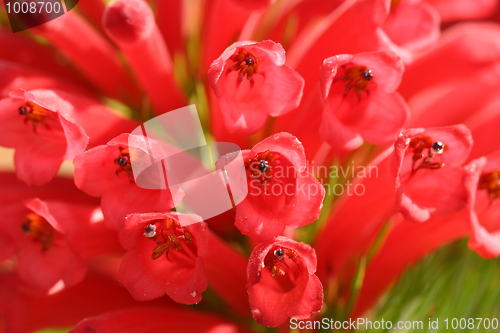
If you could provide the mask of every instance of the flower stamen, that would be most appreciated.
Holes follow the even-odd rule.
[[[258,154],[252,158],[248,158],[245,162],[245,166],[249,176],[255,179],[260,180],[261,185],[265,186],[266,194],[267,192],[267,184],[278,183],[282,183],[281,180],[275,178],[274,175],[272,164],[280,161],[277,160],[277,156],[271,153],[269,149],[263,152]]]
[[[247,51],[243,49],[240,49],[239,52],[234,54],[230,59],[237,63],[228,69],[227,73],[234,71],[239,71],[237,81],[237,88],[240,85],[245,75],[249,81],[252,88],[253,88],[255,83],[254,78],[254,74],[258,74],[262,75],[265,80],[265,73],[258,70],[259,64],[258,59],[254,53]]]
[[[368,86],[369,82],[373,80],[373,75],[372,71],[365,66],[361,65],[356,65],[351,63],[349,64],[345,64],[340,67],[343,71],[343,75],[335,78],[335,81],[343,81],[345,84],[345,88],[344,95],[347,95],[351,89],[357,94],[359,100],[361,100],[361,92],[365,91],[369,97],[369,93]]]
[[[288,267],[285,261],[285,257],[291,260],[295,261],[299,256],[294,250],[287,248],[280,247],[272,251],[269,251],[264,260],[264,265],[271,273],[273,277],[286,275],[286,270]]]
[[[144,236],[154,241],[157,245],[152,251],[152,259],[155,260],[161,257],[165,253],[167,259],[169,253],[172,249],[179,250],[183,249],[183,243],[187,244],[193,242],[193,235],[186,229],[182,227],[179,222],[171,218],[166,218],[166,219],[154,221],[145,227],[145,231]]]
[[[481,175],[479,181],[478,185],[478,189],[485,190],[487,191],[491,201],[495,199],[500,198],[500,169],[492,172]]]
[[[446,164],[437,162],[432,162],[432,160],[435,155],[439,155],[448,150],[448,146],[439,141],[435,141],[431,138],[427,136],[414,138],[410,141],[409,148],[413,149],[412,166],[412,174],[413,174],[420,169],[427,169],[432,170],[441,169]],[[418,160],[423,159],[419,166],[415,167]],[[424,150],[428,148],[428,152],[426,157],[424,157]]]
[[[35,241],[41,243],[42,247],[42,251],[48,250],[55,239],[57,234],[55,229],[50,224],[46,219],[35,213],[28,213],[23,220],[22,229],[26,235],[30,237]]]
[[[41,124],[50,130],[50,126],[46,123],[46,119],[50,117],[50,111],[37,104],[27,101],[23,105],[18,108],[18,112],[20,115],[25,117],[24,122],[26,123],[29,121],[31,121],[33,128],[33,130],[36,134],[36,125]]]
[[[135,183],[134,179],[133,174],[130,156],[128,148],[123,148],[121,147],[119,148],[120,152],[119,157],[115,159],[114,162],[119,165],[119,167],[116,171],[117,175],[123,171],[125,171],[126,172],[130,182]]]

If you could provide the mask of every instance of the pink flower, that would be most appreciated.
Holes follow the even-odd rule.
[[[477,192],[475,192],[474,205],[472,205],[470,211],[471,227],[472,229],[469,241],[469,247],[483,257],[488,258],[493,258],[500,255],[500,224],[498,218],[500,211],[500,180],[500,152],[488,155],[488,156],[470,163],[475,163],[478,176],[477,183]]]
[[[285,52],[281,45],[269,40],[261,42],[237,42],[227,48],[221,56],[212,63],[208,72],[209,82],[219,102],[225,126],[230,132],[245,135],[253,134],[262,128],[268,116],[278,117],[298,107],[302,96],[304,81],[294,70],[285,65]]]
[[[424,1],[414,0],[391,0],[391,4],[390,11],[385,21],[381,27],[388,36],[392,42],[403,48],[407,49],[414,52],[426,50],[439,39],[440,31],[440,24],[441,22],[439,14],[433,6]]]
[[[3,134],[0,139],[0,145],[16,148],[15,158],[16,172],[20,180],[33,185],[43,185],[47,183],[56,175],[63,160],[71,160],[85,149],[89,139],[84,130],[74,119],[74,109],[51,90],[37,90],[29,92],[19,89],[11,93],[10,97],[0,101],[0,130]]]
[[[55,219],[47,204],[39,199],[25,200],[24,205],[19,204],[0,207],[2,212],[4,227],[1,232],[11,240],[10,246],[1,250],[0,258],[6,258],[5,250],[9,256],[13,249],[18,259],[18,271],[21,279],[38,290],[42,294],[46,293],[60,281],[62,281],[62,286],[69,286],[74,285],[82,281],[85,275],[87,268],[81,256],[74,248],[69,241],[67,234],[70,228],[77,228],[80,221],[73,220],[73,225],[67,223],[68,221],[61,220],[60,222]]]
[[[118,230],[125,216],[132,213],[141,213],[151,211],[167,211],[174,207],[174,200],[168,189],[160,190],[143,189],[137,186],[134,179],[131,162],[130,149],[135,149],[149,157],[145,143],[138,138],[135,146],[129,146],[129,134],[121,134],[106,144],[89,150],[75,158],[74,162],[75,168],[75,185],[88,194],[97,197],[102,197],[101,202],[106,226]],[[177,199],[182,193],[176,193]]]
[[[463,124],[449,127],[426,129],[421,128],[405,130],[400,135],[395,144],[395,152],[397,169],[396,184],[396,207],[403,215],[406,220],[413,222],[423,222],[427,220],[433,215],[450,215],[464,208],[468,202],[464,179],[465,175],[462,166],[468,157],[472,146],[472,138],[468,129]]]
[[[316,256],[314,250],[309,246],[280,236],[268,242],[259,244],[253,251],[250,257],[247,270],[248,278],[247,288],[253,316],[258,323],[265,326],[274,327],[279,325],[289,318],[294,318],[300,320],[310,317],[321,309],[323,302],[323,289],[320,281],[315,274],[316,266]]]
[[[386,52],[371,52],[352,55],[338,55],[325,60],[320,70],[320,76],[321,94],[325,102],[320,132],[326,141],[336,150],[352,150],[361,146],[364,140],[374,144],[385,144],[393,142],[409,117],[409,110],[401,96],[395,91],[399,85],[404,70],[402,61],[393,54]]]
[[[267,241],[281,234],[286,226],[299,227],[309,224],[317,219],[321,211],[325,190],[317,180],[311,174],[306,171],[306,159],[304,150],[301,144],[295,137],[288,133],[279,133],[262,141],[250,150],[246,150],[242,152],[245,163],[248,187],[248,196],[236,206],[235,226],[244,234],[260,242]],[[219,160],[216,167],[223,161]]]
[[[130,292],[136,300],[150,300],[164,295],[165,293],[176,302],[187,304],[196,304],[202,299],[201,293],[207,288],[207,283],[203,258],[207,250],[208,236],[208,229],[205,223],[196,216],[177,213],[151,213],[147,214],[134,214],[127,217],[121,227],[119,233],[120,241],[127,252],[120,266],[119,279]],[[191,223],[186,225],[180,223]]]

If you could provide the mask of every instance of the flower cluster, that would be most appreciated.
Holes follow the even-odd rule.
[[[0,178],[0,332],[30,332],[47,328],[72,328],[72,332],[106,331],[129,332],[245,332],[262,325],[287,331],[289,318],[321,320],[336,313],[346,317],[364,314],[408,265],[455,239],[469,237],[469,248],[487,259],[500,256],[500,133],[500,27],[495,0],[337,0],[333,1],[153,0],[87,0],[58,18],[22,33],[11,33],[5,10],[0,8],[0,136],[2,168]],[[245,183],[247,196],[234,202],[229,210],[208,219],[182,210],[189,203],[181,186],[143,188],[135,170],[139,156],[168,165],[149,145],[153,140],[137,135],[137,127],[146,133],[143,123],[189,104],[196,104],[207,139],[238,144],[243,162],[239,183]],[[226,177],[213,178],[233,193],[226,171],[235,154],[231,151],[212,163]],[[356,195],[332,193],[330,189],[355,184],[364,190]],[[337,168],[354,171],[332,175],[321,169]],[[355,167],[377,171],[366,176],[354,173]],[[215,188],[211,200],[218,200]]]

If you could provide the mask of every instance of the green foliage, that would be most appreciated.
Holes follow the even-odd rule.
[[[460,241],[449,245],[423,259],[414,268],[409,268],[393,288],[380,300],[378,308],[374,309],[373,321],[382,319],[396,323],[400,321],[424,321],[424,330],[384,330],[380,329],[362,330],[366,332],[495,332],[500,331],[492,328],[487,330],[482,327],[476,328],[480,320],[475,320],[475,329],[459,329],[453,330],[451,326],[453,318],[461,319],[478,318],[495,318],[500,321],[500,259],[485,260],[467,248],[466,241]],[[429,318],[433,321],[439,318],[439,329],[428,329]],[[445,321],[448,317],[448,331]]]

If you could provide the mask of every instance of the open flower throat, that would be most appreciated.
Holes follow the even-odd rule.
[[[254,74],[261,74],[265,79],[265,73],[259,70],[259,61],[256,55],[252,52],[241,49],[229,58],[236,63],[232,67],[228,68],[227,73],[234,71],[238,71],[237,86],[239,86],[245,76],[246,76],[250,83],[251,87],[253,87],[255,83],[254,78]]]
[[[136,182],[134,180],[131,161],[129,150],[128,148],[124,148],[120,147],[119,150],[120,152],[118,156],[114,161],[115,163],[119,165],[119,167],[116,171],[117,176],[118,175],[122,172],[126,172],[130,182],[132,183]]]
[[[270,251],[269,251],[264,260],[264,264],[266,268],[270,271],[273,277],[280,276],[284,276],[289,269],[289,267],[285,260],[287,258],[293,261],[300,257],[294,250],[284,247],[278,247]]]
[[[23,220],[22,227],[23,232],[29,237],[31,237],[34,241],[39,242],[42,246],[42,251],[48,250],[55,239],[57,234],[56,230],[52,227],[46,219],[39,215],[35,213],[28,213]]]
[[[413,149],[412,166],[412,174],[421,169],[427,169],[432,170],[441,169],[446,164],[442,163],[433,161],[434,156],[441,154],[449,149],[448,146],[441,142],[433,140],[433,139],[427,136],[423,136],[412,139],[409,145],[409,149]],[[416,165],[419,160],[423,160],[417,167]],[[426,149],[427,151],[427,156],[424,157]]]
[[[497,170],[492,172],[484,174],[481,175],[479,180],[478,189],[486,190],[491,200],[495,199],[500,198],[500,170]]]
[[[33,125],[33,129],[36,133],[36,125],[41,124],[48,128],[50,126],[45,122],[50,115],[50,111],[41,106],[31,102],[27,101],[23,103],[23,105],[18,108],[18,112],[20,115],[25,117],[24,121],[26,124],[29,120]]]
[[[165,219],[153,221],[145,227],[144,236],[154,241],[157,245],[152,251],[151,259],[155,260],[159,258],[164,254],[165,254],[167,258],[171,250],[180,250],[185,249],[186,251],[190,251],[187,246],[183,246],[183,244],[193,243],[193,235],[187,230],[181,226],[179,222],[171,218],[165,218]]]
[[[275,178],[274,173],[274,169],[273,163],[278,162],[278,155],[274,154],[269,150],[259,153],[252,158],[245,159],[245,167],[249,176],[260,181],[264,186],[268,183],[281,183],[281,181]]]
[[[361,98],[361,92],[366,92],[367,95],[369,95],[368,85],[373,79],[373,75],[372,71],[363,65],[357,65],[351,63],[340,66],[340,70],[343,70],[343,74],[335,78],[335,81],[341,81],[345,83],[345,88],[344,95],[347,95],[351,90],[355,92],[360,100]]]

